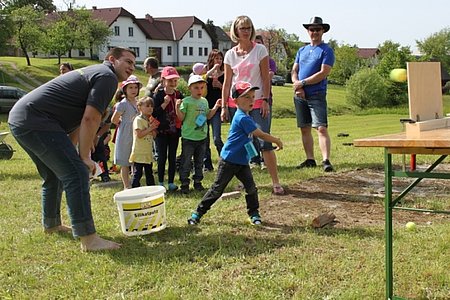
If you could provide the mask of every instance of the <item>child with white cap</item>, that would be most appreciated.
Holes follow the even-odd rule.
[[[200,191],[205,190],[201,182],[203,179],[203,161],[206,149],[206,141],[208,128],[206,120],[212,117],[220,106],[220,101],[217,101],[213,108],[209,109],[208,101],[202,96],[206,87],[206,80],[199,75],[193,75],[188,79],[188,84],[191,96],[186,97],[182,100],[178,99],[176,103],[176,112],[179,119],[183,122],[181,131],[182,141],[181,163],[179,172],[181,184],[181,192],[185,194],[189,193],[189,187],[190,181],[189,177],[191,168],[191,158],[194,158],[194,173],[193,178],[195,190]]]
[[[231,124],[227,141],[222,149],[216,178],[211,187],[203,197],[196,210],[188,220],[188,224],[193,225],[198,224],[201,218],[221,196],[231,179],[235,176],[243,183],[246,193],[247,212],[253,225],[260,225],[262,222],[258,211],[259,207],[258,195],[256,185],[253,178],[249,164],[251,157],[258,154],[252,143],[253,135],[266,141],[277,144],[277,150],[283,149],[283,144],[280,139],[262,131],[257,126],[254,120],[249,116],[249,112],[253,109],[255,94],[255,90],[260,89],[245,81],[237,81],[232,88],[232,97],[235,101],[238,108]]]

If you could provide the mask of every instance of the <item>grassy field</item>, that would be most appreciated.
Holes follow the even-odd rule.
[[[368,227],[356,225],[348,229],[330,228],[315,230],[306,225],[304,216],[299,215],[299,224],[286,230],[276,230],[251,226],[246,219],[244,198],[218,202],[197,228],[186,226],[186,219],[201,197],[200,192],[184,196],[176,194],[166,194],[167,228],[158,233],[137,237],[126,237],[121,233],[118,214],[112,195],[120,190],[120,185],[107,187],[91,186],[92,206],[99,235],[121,242],[124,246],[118,251],[103,253],[80,253],[78,242],[68,235],[46,236],[41,229],[40,179],[30,159],[17,144],[11,135],[5,139],[16,151],[12,159],[0,162],[0,250],[0,299],[7,299],[242,299],[382,299],[384,295],[384,230],[382,224]],[[395,293],[413,299],[450,299],[450,273],[448,269],[450,258],[450,223],[437,222],[430,226],[420,226],[416,232],[406,231],[403,226],[395,226],[394,255]],[[330,134],[332,138],[332,161],[338,173],[370,167],[382,168],[383,149],[347,147],[341,144],[359,138],[401,131],[399,119],[408,116],[406,108],[384,111],[378,111],[376,115],[347,112],[343,88],[332,86],[329,94],[330,110],[338,112],[330,118]],[[292,115],[293,109],[290,86],[274,87],[275,99],[273,134],[281,137],[285,144],[285,149],[277,153],[280,176],[284,185],[307,184],[307,180],[325,175],[321,170],[297,170],[294,166],[304,159],[299,133]],[[270,196],[270,180],[267,172],[255,171],[254,175],[260,192],[261,207]],[[0,115],[0,131],[8,130],[5,115]],[[215,173],[205,173],[204,185],[209,187]],[[450,209],[450,198],[439,199],[442,209]],[[336,138],[339,132],[350,133],[349,138]],[[418,164],[429,162],[430,157],[419,157]],[[56,74],[57,64],[47,73]],[[401,164],[401,157],[395,157],[394,164]],[[228,126],[223,129],[225,138]]]

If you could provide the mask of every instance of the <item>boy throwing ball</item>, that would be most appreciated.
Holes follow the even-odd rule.
[[[258,211],[259,205],[257,189],[250,169],[249,162],[252,157],[258,154],[252,143],[253,136],[257,137],[277,145],[277,150],[283,149],[283,144],[280,139],[258,129],[255,122],[249,115],[254,103],[255,91],[260,88],[251,86],[249,82],[240,81],[235,83],[232,88],[232,95],[238,108],[230,127],[228,138],[221,152],[216,179],[199,204],[196,210],[188,220],[188,224],[193,225],[198,224],[202,217],[221,196],[228,184],[234,176],[242,182],[244,186],[246,194],[247,212],[253,225],[260,225],[262,222]]]

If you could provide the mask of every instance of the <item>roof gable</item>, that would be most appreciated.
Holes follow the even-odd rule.
[[[137,19],[137,23],[141,25],[144,30],[145,34],[151,39],[158,40],[171,40],[171,41],[175,40],[175,36],[174,36],[172,27],[172,23],[167,21],[157,20],[148,15],[143,19]]]
[[[191,27],[195,24],[204,27],[205,25],[203,22],[194,16],[186,16],[184,17],[168,17],[154,18],[154,20],[171,22],[173,25],[173,29],[175,37],[175,40],[181,40],[183,37]]]
[[[363,58],[372,58],[377,56],[380,52],[378,48],[358,48],[358,53],[357,51],[358,57]]]

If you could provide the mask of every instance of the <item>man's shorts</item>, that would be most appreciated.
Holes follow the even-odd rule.
[[[307,100],[294,96],[294,101],[296,113],[297,125],[298,128],[309,127],[317,128],[321,126],[328,127],[327,116],[327,108],[326,93],[321,93],[308,96],[308,100]]]

